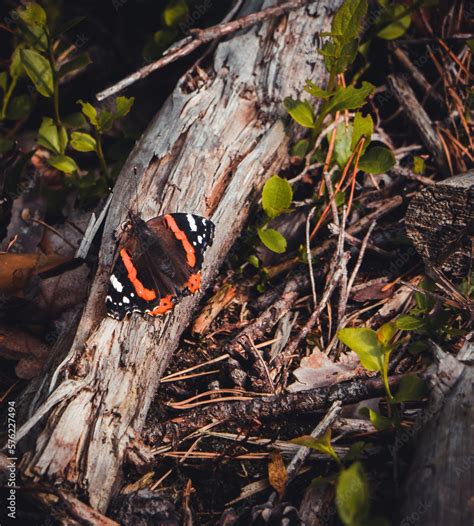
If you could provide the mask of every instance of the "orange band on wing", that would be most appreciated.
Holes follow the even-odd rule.
[[[138,296],[146,301],[150,301],[156,298],[156,294],[154,290],[146,289],[137,276],[137,271],[129,255],[125,249],[120,249],[120,255],[122,259],[128,273],[128,277],[132,283]]]
[[[193,294],[199,290],[201,285],[201,274],[199,271],[198,273],[191,275],[185,285],[188,289]]]
[[[180,230],[174,218],[170,215],[164,215],[165,219],[169,227],[177,239],[181,241],[186,254],[186,258],[187,262],[190,267],[194,267],[196,264],[196,260],[195,251],[193,247],[188,240],[184,232]]]
[[[172,302],[173,295],[169,295],[162,298],[161,299],[159,305],[152,310],[153,311],[149,311],[146,313],[152,316],[158,316],[163,314],[173,309],[174,305],[173,300]]]

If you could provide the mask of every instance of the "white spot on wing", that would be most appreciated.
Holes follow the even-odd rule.
[[[122,303],[129,304],[130,302],[130,301],[128,297],[124,296],[122,300],[124,302]]]
[[[203,238],[200,234],[199,236],[198,234],[197,239],[200,244],[202,244],[203,240]]]
[[[114,289],[118,291],[118,292],[122,292],[123,291],[123,287],[121,283],[119,281],[113,273],[110,277],[110,281]]]
[[[191,231],[195,232],[196,230],[197,232],[197,226],[194,218],[192,214],[188,214],[186,215]]]
[[[112,302],[112,298],[109,294],[108,296],[107,294],[106,301]]]

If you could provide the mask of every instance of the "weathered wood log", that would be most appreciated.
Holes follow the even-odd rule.
[[[456,357],[445,353],[438,348],[434,350],[437,363],[431,372],[432,397],[422,419],[424,425],[421,433],[417,440],[417,448],[407,481],[404,485],[405,499],[401,524],[422,524],[464,526],[474,523],[474,501],[473,497],[474,463],[473,449],[474,437],[474,345],[468,341]],[[401,446],[405,443],[402,435],[398,439]]]
[[[472,236],[474,236],[474,171],[470,171],[465,174],[449,178],[424,189],[413,198],[408,208],[405,218],[406,230],[416,249],[423,259],[428,270],[435,267],[449,274],[460,277],[467,276],[472,256]]]
[[[209,283],[232,246],[246,219],[250,205],[266,177],[278,170],[286,159],[288,139],[284,124],[283,97],[300,94],[307,78],[324,83],[325,71],[314,41],[314,34],[329,30],[330,15],[338,6],[338,0],[320,0],[282,17],[254,26],[219,44],[211,66],[202,74],[203,69],[187,72],[132,152],[118,180],[104,230],[97,273],[79,327],[63,361],[40,387],[28,419],[19,430],[18,437],[29,449],[21,464],[24,474],[73,488],[95,508],[104,511],[121,481],[123,459],[128,446],[142,429],[148,409],[162,375],[200,297],[187,298],[165,319],[150,320],[134,315],[121,323],[104,316],[104,295],[115,248],[114,232],[126,217],[129,207],[140,210],[145,219],[170,211],[194,212],[211,217],[217,226],[214,245],[207,253],[203,273],[205,285]],[[246,0],[242,15],[276,3],[276,1]],[[135,180],[133,168],[141,175]],[[199,75],[199,83],[190,80]]]

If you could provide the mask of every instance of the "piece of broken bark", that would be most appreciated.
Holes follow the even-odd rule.
[[[446,179],[436,184],[425,188],[413,198],[408,208],[405,219],[406,230],[416,249],[423,259],[428,272],[433,266],[454,277],[466,277],[470,268],[472,256],[472,236],[474,236],[474,170],[467,173]]]

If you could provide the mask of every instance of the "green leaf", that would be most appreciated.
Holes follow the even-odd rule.
[[[0,71],[0,88],[5,92],[7,91],[8,81],[8,76],[6,71],[2,71],[1,73]]]
[[[151,42],[145,47],[144,52],[145,57],[149,57],[148,60],[152,60],[161,56],[164,51],[177,39],[178,35],[177,30],[173,29],[164,28],[159,30],[154,33],[152,42]]]
[[[29,114],[31,110],[32,106],[31,100],[29,96],[25,94],[14,97],[11,101],[10,101],[7,108],[6,117],[11,120],[18,120],[26,118]]]
[[[108,110],[103,110],[99,111],[97,118],[97,127],[99,131],[104,132],[109,130],[112,126],[114,119],[114,115]]]
[[[167,5],[163,14],[163,18],[165,25],[171,28],[174,28],[180,24],[185,22],[189,16],[189,9],[186,0],[171,0]]]
[[[59,154],[54,156],[49,159],[48,163],[55,168],[67,174],[71,174],[79,169],[78,168],[74,160],[70,157],[63,154]]]
[[[381,39],[390,40],[396,39],[404,35],[410,26],[411,24],[411,13],[406,5],[395,3],[396,4],[387,5],[380,14],[376,22],[378,26],[382,26],[382,29],[377,34]]]
[[[375,174],[375,175],[385,173],[395,165],[395,159],[391,151],[387,147],[373,146],[359,159],[359,169],[368,173]]]
[[[45,28],[40,26],[33,26],[19,25],[19,30],[24,39],[26,44],[35,49],[39,51],[44,52],[48,50],[48,37]]]
[[[401,330],[410,331],[414,331],[427,328],[427,322],[425,319],[416,317],[416,316],[405,314],[407,315],[400,315],[397,319],[395,323],[397,328]]]
[[[75,112],[63,117],[62,121],[65,126],[70,129],[78,129],[86,126],[87,122],[85,117],[83,113],[79,112]]]
[[[401,380],[399,387],[392,401],[394,403],[401,403],[411,401],[416,401],[420,400],[426,396],[427,392],[426,384],[423,380],[416,376],[404,376]]]
[[[334,198],[334,202],[338,208],[339,207],[346,203],[346,196],[344,191],[337,191]]]
[[[257,256],[253,254],[249,256],[247,260],[249,264],[256,268],[259,268],[260,264],[260,262]]]
[[[58,137],[59,141],[60,153],[64,153],[68,143],[68,136],[66,128],[64,126],[60,126],[58,130]]]
[[[68,62],[62,65],[58,73],[60,77],[62,77],[71,72],[84,68],[92,62],[88,53],[82,53],[72,59]]]
[[[474,54],[474,39],[471,38],[471,39],[466,40],[466,43],[469,48],[472,54],[473,52]]]
[[[53,152],[58,154],[61,153],[61,145],[58,130],[56,126],[51,118],[45,117],[47,118],[43,118],[38,134],[38,144]]]
[[[339,465],[340,460],[336,452],[331,444],[331,430],[332,429],[328,428],[324,435],[319,438],[315,438],[309,435],[307,435],[293,439],[291,442],[292,443],[310,448],[321,453],[326,454],[335,460]]]
[[[375,89],[372,84],[364,81],[359,89],[353,86],[344,87],[340,86],[337,87],[332,98],[326,101],[322,106],[321,111],[324,115],[346,109],[351,110],[360,108],[367,102],[367,98]]]
[[[338,337],[343,343],[357,354],[363,366],[370,371],[383,371],[384,354],[384,350],[377,337],[376,332],[371,329],[365,328],[346,328],[338,331]]]
[[[11,60],[9,70],[10,74],[12,78],[19,78],[23,72],[23,68],[21,60],[20,52],[22,48],[18,45],[13,52],[11,56]]]
[[[88,119],[91,124],[96,127],[98,126],[97,113],[97,111],[93,105],[87,102],[81,101],[83,100],[78,100],[77,103],[81,105],[82,111],[82,112]]]
[[[433,296],[427,293],[417,291],[415,294],[415,299],[417,307],[422,311],[428,312],[434,307],[435,303]],[[436,287],[433,281],[426,277],[421,281],[420,288],[424,291],[430,292],[434,292]]]
[[[333,18],[331,34],[335,37],[339,37],[343,44],[358,36],[361,30],[361,24],[367,12],[368,4],[367,0],[345,0]]]
[[[1,137],[0,138],[0,155],[4,155],[12,149],[14,145],[14,141]]]
[[[331,92],[325,90],[319,87],[310,80],[306,80],[306,84],[304,88],[305,91],[311,95],[317,98],[326,99],[330,97],[331,96]]]
[[[334,158],[337,163],[341,168],[345,166],[352,153],[351,144],[351,139],[353,132],[353,127],[350,123],[346,126],[345,122],[341,122],[337,127],[335,143],[334,144]]]
[[[131,109],[134,103],[135,97],[128,97],[120,96],[115,99],[116,110],[114,114],[115,118],[119,118],[123,117],[127,115]]]
[[[359,141],[363,137],[367,138],[364,144],[363,153],[370,142],[374,127],[372,118],[369,114],[364,117],[359,111],[355,115],[353,123],[353,129],[351,145],[351,150],[354,150]]]
[[[369,511],[369,489],[364,471],[360,462],[356,462],[340,473],[337,483],[336,490],[336,505],[339,516],[342,522],[347,526],[361,526],[367,523]]]
[[[19,9],[18,13],[23,22],[29,26],[39,26],[44,27],[47,22],[47,17],[46,13],[42,7],[38,4],[34,2],[29,2],[24,9]]]
[[[50,63],[41,54],[34,50],[30,49],[22,49],[20,52],[21,60],[24,68],[28,76],[35,86],[36,90],[42,95],[46,97],[51,97],[53,94],[53,72]]]
[[[364,416],[368,416],[373,426],[379,431],[384,431],[393,427],[394,423],[392,419],[384,416],[371,409],[372,408],[364,407],[360,409],[360,414]]]
[[[359,46],[359,40],[356,38],[343,45],[341,49],[337,49],[335,56],[335,60],[331,61],[330,71],[334,74],[342,73],[346,70],[348,66],[352,64],[356,58]]]
[[[395,323],[391,322],[387,322],[380,327],[376,332],[377,338],[381,344],[387,346],[391,341],[397,329]]]
[[[291,156],[296,157],[302,159],[305,157],[309,150],[310,144],[309,140],[305,139],[300,139],[302,140],[297,141],[292,147],[290,152]]]
[[[262,243],[270,250],[278,254],[286,252],[287,244],[286,239],[277,231],[273,229],[269,228],[266,229],[260,228],[257,231],[259,237]]]
[[[299,124],[307,128],[314,128],[314,116],[312,107],[308,101],[302,101],[293,99],[290,97],[286,97],[284,100],[285,107],[292,118]]]
[[[262,193],[262,206],[268,217],[272,218],[276,217],[289,208],[291,204],[293,196],[293,192],[291,186],[287,180],[276,175],[274,175],[265,182]]]
[[[77,132],[72,132],[71,137],[71,147],[76,150],[82,152],[86,152],[95,151],[97,146],[95,138],[90,135],[89,133]]]
[[[425,159],[419,156],[415,156],[413,159],[413,170],[415,174],[419,174],[420,175],[424,173],[425,169]]]

